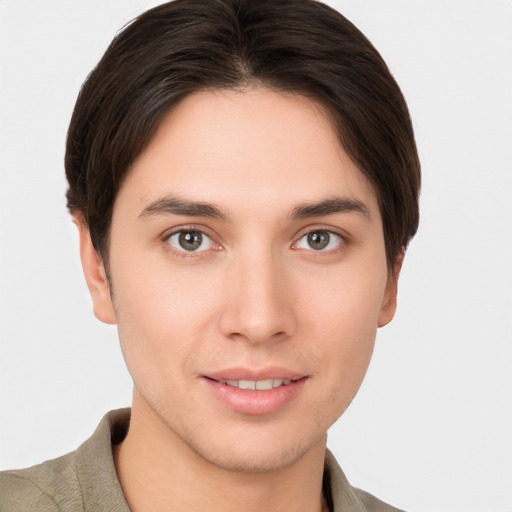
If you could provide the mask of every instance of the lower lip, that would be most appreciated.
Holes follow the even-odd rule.
[[[254,415],[260,415],[269,414],[277,411],[285,406],[296,398],[302,390],[307,379],[306,377],[269,390],[245,390],[230,386],[208,378],[204,378],[205,383],[217,398],[230,408],[237,412]]]

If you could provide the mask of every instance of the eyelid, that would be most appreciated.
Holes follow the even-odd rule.
[[[324,231],[335,234],[339,236],[348,242],[351,240],[351,235],[345,230],[339,227],[328,224],[312,224],[305,226],[299,230],[296,236],[296,240],[312,232],[320,231]]]
[[[209,228],[203,225],[195,224],[182,224],[184,225],[179,225],[169,228],[162,232],[160,236],[164,241],[174,234],[185,231],[196,231],[201,233],[205,235],[214,240],[216,237],[215,233]]]

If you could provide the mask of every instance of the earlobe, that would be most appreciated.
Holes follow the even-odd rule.
[[[394,268],[389,274],[381,310],[379,316],[378,323],[378,327],[382,327],[388,324],[393,318],[396,312],[397,304],[397,296],[398,280],[402,265],[405,253],[405,249],[403,247],[397,258]]]
[[[93,310],[96,317],[101,321],[108,324],[117,324],[116,316],[111,297],[109,284],[103,261],[94,248],[90,235],[89,229],[80,217],[74,215],[73,220],[79,231],[80,247],[80,255],[84,274],[86,281],[93,303]]]

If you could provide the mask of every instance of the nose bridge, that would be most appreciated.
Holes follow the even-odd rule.
[[[286,336],[292,334],[295,325],[291,298],[287,291],[285,270],[278,256],[273,252],[271,247],[262,247],[258,243],[259,247],[253,245],[237,257],[230,269],[231,292],[223,314],[223,333],[231,337],[242,337],[252,342],[263,342],[273,338]]]

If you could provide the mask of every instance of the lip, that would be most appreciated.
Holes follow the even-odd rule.
[[[210,372],[204,375],[207,378],[218,381],[221,380],[256,380],[277,379],[298,380],[306,376],[305,374],[282,367],[275,366],[271,366],[260,369],[252,369],[240,367],[229,368],[218,371]]]
[[[210,373],[202,377],[207,388],[219,401],[232,410],[240,413],[252,415],[266,415],[280,410],[292,402],[299,396],[309,376],[285,368],[275,367],[270,367],[262,369],[232,368]],[[291,383],[267,390],[246,390],[227,385],[218,381],[237,380],[266,380],[268,379],[277,379],[290,380]]]

